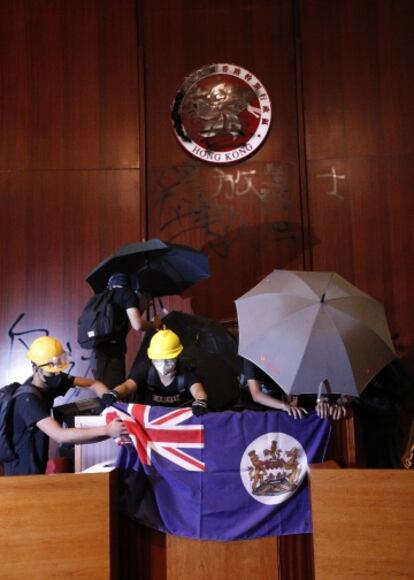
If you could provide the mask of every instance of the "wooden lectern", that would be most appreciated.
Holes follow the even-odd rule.
[[[70,474],[0,477],[0,577],[4,580],[37,580],[54,579],[115,580],[117,576],[117,551],[114,545],[118,515],[111,513],[117,502],[110,499],[114,491],[114,473]]]
[[[414,578],[414,472],[405,470],[329,469],[314,466],[310,471],[315,573],[315,580],[392,580]]]

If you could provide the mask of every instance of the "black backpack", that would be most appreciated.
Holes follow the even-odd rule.
[[[40,398],[42,396],[38,388],[28,384],[20,385],[20,383],[14,382],[0,389],[0,462],[8,462],[14,460],[16,457],[12,443],[13,433],[12,414],[14,399],[19,396],[29,393],[34,394]]]
[[[82,312],[78,320],[78,342],[81,347],[87,349],[92,349],[101,344],[107,342],[123,333],[126,321],[125,316],[120,316],[112,302],[114,290],[106,290],[91,297]]]

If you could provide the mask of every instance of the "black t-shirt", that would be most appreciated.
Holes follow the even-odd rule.
[[[38,389],[41,397],[31,393],[27,393],[17,397],[14,402],[12,423],[13,427],[13,445],[17,458],[10,462],[4,463],[5,475],[25,475],[45,473],[48,457],[48,449],[49,437],[36,427],[37,422],[50,416],[50,412],[55,398],[64,395],[73,386],[74,378],[64,374],[64,378],[60,387],[49,391]],[[24,384],[31,384],[31,377]]]
[[[130,287],[124,287],[122,288],[114,288],[111,302],[114,305],[117,319],[122,323],[121,328],[122,330],[109,342],[97,346],[95,350],[103,352],[110,355],[124,354],[126,351],[126,337],[130,329],[129,320],[125,310],[131,308],[135,308],[139,309],[139,299]]]
[[[261,391],[280,400],[284,401],[288,401],[288,396],[278,384],[266,373],[253,363],[245,358],[243,364],[244,377],[246,381],[249,379],[254,379],[259,380]],[[313,409],[316,404],[317,395],[316,394],[298,394],[298,406]],[[341,396],[337,394],[333,395],[329,394],[328,397],[329,402],[334,403]]]
[[[261,391],[265,393],[278,399],[284,400],[286,397],[286,395],[279,385],[266,373],[256,365],[250,361],[244,358],[243,363],[243,368],[244,378],[246,382],[250,379],[255,379],[260,383],[260,387]]]
[[[149,359],[142,360],[140,364],[135,366],[129,377],[137,383],[138,387],[138,392],[137,397],[138,401],[150,405],[158,405],[172,407],[180,406],[193,400],[190,390],[193,384],[200,382],[199,378],[191,371],[186,369],[182,369],[178,362],[176,375],[171,384],[167,386],[163,385],[156,370],[153,366]]]

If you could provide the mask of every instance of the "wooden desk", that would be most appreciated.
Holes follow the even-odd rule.
[[[311,469],[311,489],[315,574],[315,580],[392,580],[414,578],[414,472],[402,470],[330,469]]]
[[[111,497],[114,473],[96,474],[72,474],[0,477],[0,579],[5,580],[53,580],[57,578],[83,580],[114,580],[116,576],[116,551],[111,555],[117,518],[111,517]]]

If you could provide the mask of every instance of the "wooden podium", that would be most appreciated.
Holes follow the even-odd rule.
[[[414,578],[414,471],[399,470],[349,469],[329,469],[318,467],[310,470],[315,572],[315,580],[392,580]]]
[[[117,501],[110,500],[115,488],[113,472],[96,474],[70,474],[0,477],[0,579],[5,580],[39,580],[52,579],[113,580],[117,578],[117,551],[114,544],[117,528],[117,515],[112,513]]]

